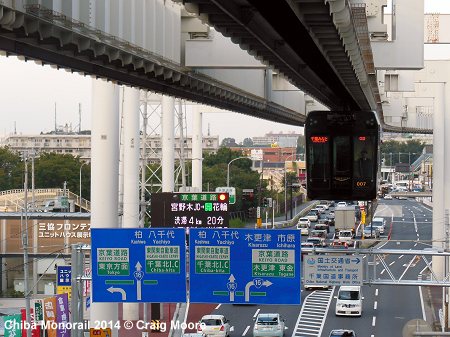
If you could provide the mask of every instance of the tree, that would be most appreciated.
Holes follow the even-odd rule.
[[[383,141],[380,146],[381,158],[385,160],[385,164],[389,166],[393,166],[400,162],[412,164],[421,154],[425,143],[418,140],[409,140],[405,142],[401,142],[393,140]]]
[[[35,162],[35,184],[36,188],[63,188],[65,182],[67,183],[66,187],[71,191],[75,193],[79,192],[79,171],[82,163],[78,157],[67,154],[43,153]],[[89,165],[84,165],[82,168],[82,192],[83,198],[90,199],[90,176],[86,173],[90,172]]]
[[[300,135],[297,139],[297,143],[296,154],[304,154],[305,152],[305,139],[304,135]]]
[[[222,186],[226,186],[226,183],[228,164],[231,160],[243,156],[240,152],[230,150],[229,148],[220,148],[216,154],[205,154],[203,162],[203,181],[209,182],[209,186],[205,183],[202,190],[207,190],[214,191],[216,187]],[[231,208],[234,210],[242,210],[242,189],[253,189],[256,196],[259,186],[259,182],[260,176],[258,172],[252,170],[252,161],[249,159],[241,159],[233,162],[230,166],[230,186],[236,187],[236,204]],[[262,190],[265,191],[267,182],[263,181],[262,184]],[[246,205],[246,207],[255,206],[258,198],[255,198],[252,205]]]
[[[251,138],[245,138],[243,141],[243,146],[246,147],[251,147],[253,146],[253,142]]]
[[[221,146],[224,147],[237,147],[239,146],[236,142],[234,138],[224,138],[222,141]]]
[[[21,157],[13,152],[7,147],[2,147],[4,148],[0,148],[0,190],[3,191],[13,189],[19,189],[23,188],[24,174],[24,164],[21,159]]]

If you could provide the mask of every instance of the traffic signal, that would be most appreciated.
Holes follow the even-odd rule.
[[[264,197],[263,200],[262,206],[264,207],[268,207],[268,198]]]

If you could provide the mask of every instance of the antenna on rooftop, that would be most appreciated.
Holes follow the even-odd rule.
[[[15,120],[14,123],[14,135],[17,135],[16,122]]]
[[[208,136],[210,136],[210,123],[208,123],[207,137]]]
[[[79,122],[78,129],[78,133],[81,134],[81,103],[79,103]]]
[[[56,103],[55,101],[54,108],[54,120],[55,126],[54,124],[55,128],[55,133],[57,133],[57,127],[56,112]]]

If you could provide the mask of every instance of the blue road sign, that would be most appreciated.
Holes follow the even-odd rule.
[[[197,303],[271,304],[300,304],[301,300],[300,291],[300,230],[266,230],[244,229],[212,229],[190,228],[190,302]]]
[[[71,286],[71,266],[57,266],[57,286]]]
[[[92,269],[92,302],[186,302],[186,278],[185,261],[186,257],[185,228],[146,228],[122,229],[91,229]]]

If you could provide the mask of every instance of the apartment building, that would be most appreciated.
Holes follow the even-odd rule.
[[[33,135],[21,135],[15,134],[4,137],[1,143],[2,146],[7,146],[15,152],[20,153],[27,151],[34,150],[37,156],[40,153],[47,153],[70,154],[74,156],[78,156],[84,161],[89,162],[91,158],[91,137],[90,132],[84,132],[80,133],[53,133]],[[159,136],[152,136],[147,138],[145,145],[148,163],[155,163],[160,161],[162,155],[161,140]],[[203,136],[203,151],[207,153],[216,153],[219,147],[219,136]],[[184,153],[186,159],[192,159],[192,137],[189,136],[184,139]],[[176,159],[179,158],[181,152],[180,139],[178,136],[175,140],[175,147]],[[144,146],[141,140],[141,149]]]

